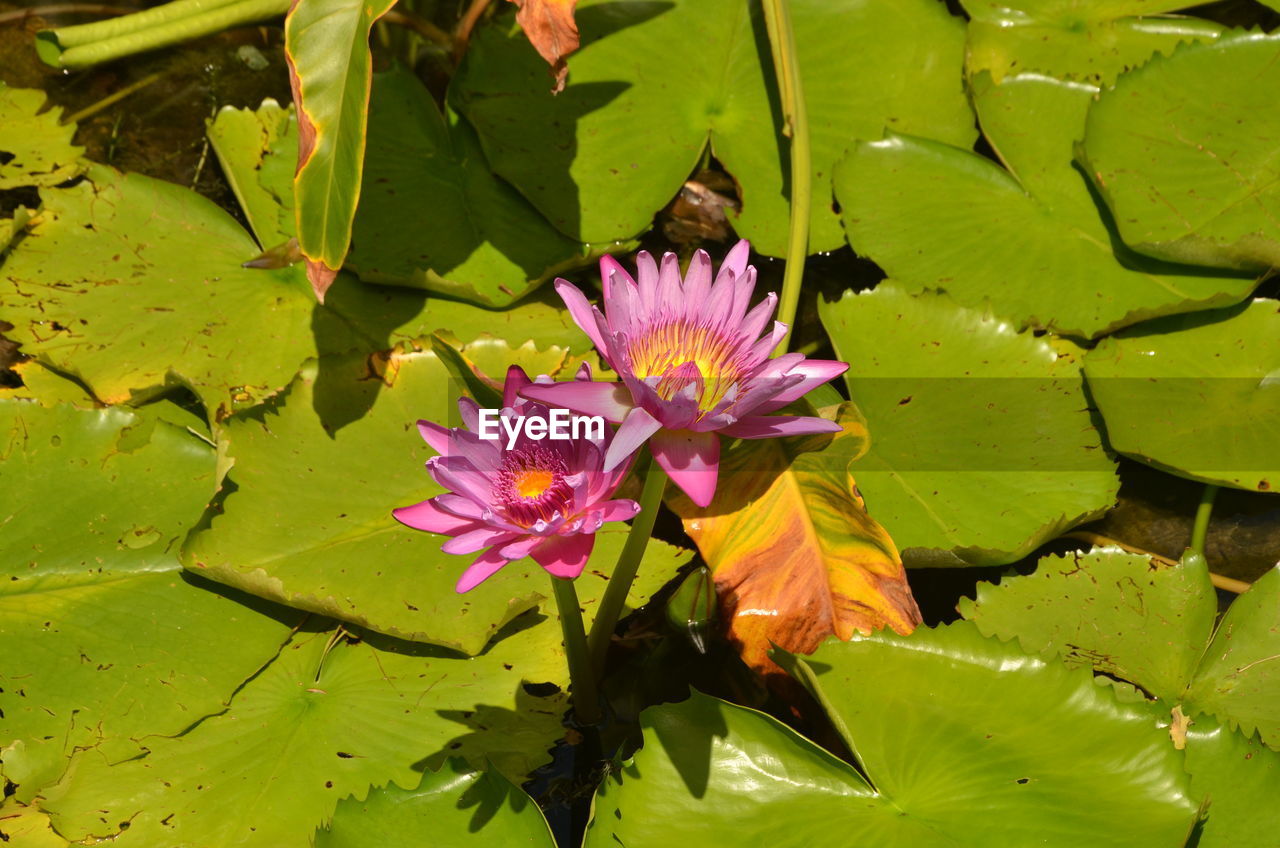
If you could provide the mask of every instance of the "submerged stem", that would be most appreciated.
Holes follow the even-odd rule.
[[[590,665],[585,631],[574,581],[552,576],[551,581],[561,624],[571,683],[571,694],[576,720],[585,725],[597,724],[600,719],[598,694],[595,676]]]
[[[640,511],[636,516],[611,578],[607,585],[591,629],[588,641],[591,669],[597,679],[602,675],[604,663],[612,636],[647,546],[667,482],[667,475],[656,461],[651,461],[645,476],[644,485],[640,499]]]
[[[795,47],[795,41],[786,0],[763,0],[764,15],[770,41],[783,121],[782,133],[790,138],[790,225],[783,285],[777,319],[788,326],[788,333],[776,351],[780,354],[787,350],[790,342],[799,300],[805,262],[808,252],[812,190],[811,179],[811,143],[806,107]]]
[[[1208,528],[1212,512],[1213,505],[1218,491],[1218,486],[1211,484],[1206,484],[1201,496],[1195,517],[1190,546],[1191,550],[1204,557]]]

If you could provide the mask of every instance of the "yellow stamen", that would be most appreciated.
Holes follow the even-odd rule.
[[[513,483],[513,487],[518,495],[523,498],[534,498],[543,494],[553,483],[554,477],[552,471],[540,469],[527,469],[518,473]]]

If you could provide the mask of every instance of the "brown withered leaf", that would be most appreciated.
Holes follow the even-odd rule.
[[[553,93],[559,93],[564,87],[567,74],[567,56],[579,47],[579,35],[574,15],[577,0],[510,0],[519,7],[516,17],[517,22],[539,54],[550,64],[554,78]]]
[[[922,621],[894,543],[885,530],[868,515],[848,469],[848,462],[866,449],[866,427],[852,405],[843,403],[835,414],[846,430],[838,435],[740,442],[722,456],[716,498],[707,509],[698,509],[682,495],[670,500],[713,573],[722,620],[746,663],[767,676],[783,672],[767,655],[772,643],[792,653],[810,653],[831,634],[843,639],[887,626],[904,635]]]

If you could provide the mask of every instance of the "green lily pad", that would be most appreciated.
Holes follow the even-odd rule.
[[[45,109],[46,95],[42,90],[11,88],[0,82],[0,190],[34,186],[54,186],[75,177],[83,171],[84,165],[80,158],[84,149],[71,143],[77,126],[61,123],[62,109],[56,106]]]
[[[1280,484],[1280,305],[1273,300],[1260,299],[1232,309],[1164,319],[1102,341],[1083,361],[1091,394],[1105,419],[1108,441],[1115,450],[1174,474],[1196,480],[1255,491],[1274,491]]]
[[[583,2],[575,12],[583,46],[568,58],[568,88],[551,96],[545,65],[513,23],[478,31],[450,91],[451,102],[474,126],[493,170],[517,187],[562,232],[588,243],[627,239],[648,228],[655,212],[672,200],[698,164],[707,142],[741,188],[742,210],[733,227],[763,254],[784,255],[788,231],[787,140],[778,134],[774,73],[759,6],[726,0],[693,3]],[[809,250],[832,250],[844,241],[828,193],[832,168],[855,138],[879,139],[885,126],[962,145],[973,143],[972,118],[957,75],[963,60],[963,24],[933,0],[805,0],[789,3],[812,137],[813,200]]]
[[[858,759],[863,774],[766,716],[699,695],[684,703],[653,708],[644,714],[645,746],[597,797],[586,847],[624,844],[631,848],[673,844],[806,846],[838,843],[901,846],[1045,845],[1078,846],[1182,845],[1196,816],[1180,758],[1142,704],[1121,704],[1110,690],[1094,685],[1091,675],[1023,654],[1015,645],[982,638],[972,626],[964,623],[901,637],[882,634],[826,643],[813,657],[793,660]]]
[[[1280,118],[1273,107],[1275,91],[1280,90],[1280,37],[1248,32],[1207,44],[1189,45],[1123,76],[1090,110],[1082,151],[1087,169],[1112,210],[1121,238],[1137,251],[1172,261],[1257,271],[1280,265],[1280,161],[1274,153],[1280,144]]]
[[[1118,485],[1114,467],[1092,425],[1078,365],[1044,340],[1022,333],[990,314],[960,307],[940,294],[913,296],[887,282],[872,292],[818,305],[819,312],[839,358],[851,363],[846,378],[851,398],[865,417],[870,435],[869,451],[849,465],[871,516],[884,525],[900,548],[906,565],[995,565],[1016,561],[1067,529],[1101,514],[1114,503]]]
[[[155,416],[124,409],[76,409],[68,405],[42,406],[31,401],[0,400],[0,443],[4,482],[0,493],[0,639],[5,645],[5,662],[0,665],[0,745],[4,776],[17,784],[20,798],[27,799],[60,776],[72,751],[86,749],[115,760],[137,755],[149,736],[175,735],[224,707],[234,689],[271,659],[301,616],[256,601],[248,607],[227,594],[211,591],[184,575],[175,555],[185,532],[198,519],[215,487],[213,446]]]
[[[549,576],[529,558],[512,564],[466,595],[455,594],[453,585],[472,557],[441,553],[443,537],[401,526],[390,512],[442,492],[422,466],[433,453],[419,436],[414,423],[420,418],[459,425],[455,403],[460,387],[430,351],[393,355],[384,381],[368,377],[364,360],[323,361],[302,373],[282,399],[229,420],[225,429],[235,488],[209,526],[192,535],[183,553],[184,562],[195,572],[276,601],[342,619],[401,638],[434,643],[474,655],[505,624],[550,596]],[[597,548],[577,587],[585,607],[592,611],[627,533],[625,525],[613,524],[597,533]],[[656,541],[649,548],[633,598],[642,599],[671,578],[690,554]]]
[[[1250,735],[1256,730],[1267,745],[1280,749],[1280,630],[1274,617],[1280,595],[1280,571],[1273,569],[1236,600],[1215,629],[1216,597],[1203,562],[1164,567],[1140,555],[1104,549],[1088,555],[1043,559],[1035,575],[1005,579],[999,586],[981,585],[976,601],[961,602],[961,613],[977,623],[983,633],[1007,639],[1017,636],[1027,650],[1060,656],[1072,665],[1083,665],[1137,685],[1165,702],[1166,715],[1175,705],[1188,717],[1209,713]]]
[[[1141,65],[1156,53],[1168,53],[1181,41],[1217,38],[1223,28],[1210,22],[1187,17],[1159,15],[1188,6],[1188,0],[1091,0],[1068,2],[1058,0],[961,0],[970,16],[966,64],[971,75],[989,69],[997,80],[1009,74],[1029,72],[1109,86],[1121,72]]]
[[[558,273],[589,262],[600,255],[557,231],[527,200],[491,172],[472,129],[448,108],[443,116],[424,86],[408,71],[394,71],[374,77],[364,180],[347,265],[365,281],[424,289],[491,306],[503,306],[518,299]],[[423,226],[406,226],[405,222],[421,222]]]
[[[497,644],[480,659],[450,658],[441,650],[375,638],[354,642],[324,633],[303,633],[283,649],[279,657],[239,690],[227,711],[210,717],[179,737],[148,739],[146,756],[116,763],[91,750],[78,754],[61,783],[47,790],[42,807],[50,813],[58,832],[75,841],[110,837],[117,846],[196,845],[238,845],[247,848],[308,848],[317,827],[330,819],[339,800],[349,794],[363,799],[372,785],[417,783],[419,773],[454,754],[479,762],[488,756],[515,777],[546,759],[545,750],[559,733],[562,698],[529,696],[523,683],[562,680],[564,659],[555,649],[561,637],[556,622],[544,622]]]
[[[851,245],[912,291],[941,288],[963,305],[989,308],[1020,326],[1041,327],[1072,335],[1095,337],[1152,317],[1236,303],[1256,285],[1252,277],[1229,273],[1215,274],[1152,260],[1119,245],[1085,178],[1073,163],[1073,142],[1081,137],[1094,86],[1032,74],[1005,78],[999,86],[985,73],[972,82],[974,102],[987,138],[1008,169],[971,152],[924,139],[891,135],[880,141],[858,143],[836,172],[835,185]]]
[[[282,107],[274,99],[266,99],[257,110],[224,107],[209,124],[207,135],[214,151],[260,246],[267,251],[296,236],[292,175],[296,167],[298,138],[296,115],[291,107]]]
[[[1209,799],[1208,814],[1196,848],[1234,848],[1240,846],[1268,844],[1280,827],[1280,813],[1273,802],[1280,790],[1280,754],[1265,747],[1255,738],[1246,738],[1209,719],[1199,719],[1192,724],[1187,733],[1186,760],[1194,795]]]
[[[532,848],[556,848],[550,830],[536,803],[497,771],[476,772],[452,760],[437,773],[424,773],[416,789],[404,789],[393,784],[372,791],[363,802],[350,797],[339,803],[332,822],[316,835],[316,848],[419,848],[428,844],[436,848],[464,848],[468,846],[528,846]]]

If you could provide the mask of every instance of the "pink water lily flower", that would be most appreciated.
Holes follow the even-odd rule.
[[[468,592],[508,563],[529,556],[553,576],[574,579],[582,572],[594,545],[594,534],[604,522],[632,519],[640,509],[636,501],[611,498],[626,473],[627,463],[603,470],[604,458],[612,436],[607,426],[601,439],[532,439],[524,427],[509,448],[505,425],[494,421],[482,432],[480,407],[470,398],[461,398],[458,405],[465,428],[447,428],[430,421],[417,422],[423,439],[440,454],[426,462],[429,473],[447,492],[414,505],[393,510],[395,518],[409,527],[452,536],[441,548],[452,555],[482,552],[457,581],[456,592]],[[549,410],[544,404],[519,397],[519,391],[532,384],[523,370],[514,366],[507,372],[501,417],[513,422],[519,418],[549,420]],[[578,381],[591,382],[590,367],[585,364],[576,376]],[[500,438],[481,438],[480,432],[492,433],[495,425]]]
[[[697,251],[682,279],[675,254],[666,253],[659,264],[646,252],[638,253],[636,279],[611,257],[601,259],[604,313],[590,304],[583,292],[563,278],[554,283],[573,317],[624,382],[542,384],[525,387],[523,396],[589,415],[598,415],[621,425],[607,453],[604,468],[615,468],[649,439],[652,456],[698,506],[708,506],[715,492],[719,460],[719,435],[750,439],[840,431],[838,424],[816,417],[771,414],[848,369],[845,362],[808,359],[797,352],[769,358],[788,330],[777,320],[763,336],[778,305],[773,292],[748,312],[757,271],[747,263],[750,245],[744,240],[734,245],[713,280],[711,259],[705,251]]]

